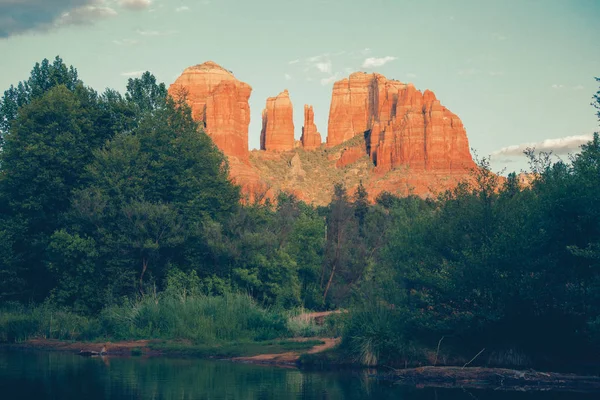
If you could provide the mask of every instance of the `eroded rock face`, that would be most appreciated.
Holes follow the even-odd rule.
[[[317,130],[317,128],[314,122],[314,114],[313,107],[309,105],[304,105],[304,125],[302,129],[302,134],[301,139],[302,147],[306,150],[313,150],[320,147],[322,141],[321,134]]]
[[[365,135],[367,152],[380,172],[407,165],[412,171],[425,170],[465,170],[474,167],[465,130],[459,118],[443,106],[431,91],[419,92],[413,85],[387,79],[379,74],[354,73],[347,79],[334,83],[328,130],[327,146],[332,147],[344,142],[358,135]]]
[[[364,145],[353,145],[355,146],[350,146],[342,150],[339,158],[336,163],[336,168],[343,168],[354,163],[358,160],[366,155],[365,148],[364,150]]]
[[[248,160],[248,127],[250,120],[250,111],[248,101],[252,90],[251,86],[236,79],[232,73],[213,62],[209,61],[186,69],[182,74],[169,88],[169,94],[175,98],[185,95],[186,99],[192,110],[192,115],[194,119],[204,124],[206,132],[225,155],[236,157],[242,160]]]
[[[268,98],[266,103],[266,107],[262,113],[261,150],[272,151],[277,152],[293,150],[295,145],[294,140],[293,107],[287,90],[285,90],[277,96]]]

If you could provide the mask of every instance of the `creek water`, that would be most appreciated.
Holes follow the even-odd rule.
[[[100,399],[153,399],[157,400],[218,399],[347,399],[456,400],[585,400],[598,399],[598,394],[586,394],[551,392],[537,393],[505,392],[455,389],[449,390],[404,387],[372,378],[366,371],[303,371],[296,369],[208,360],[167,358],[123,357],[87,358],[72,354],[49,352],[17,351],[0,351],[0,400],[23,399],[41,400],[46,399],[66,400],[71,399],[93,400]]]

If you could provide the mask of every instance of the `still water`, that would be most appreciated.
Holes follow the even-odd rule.
[[[357,372],[308,372],[292,369],[218,361],[190,359],[132,357],[128,358],[86,358],[71,354],[57,353],[0,351],[0,400],[23,399],[89,400],[104,399],[175,399],[179,400],[196,399],[334,399],[469,400],[585,400],[598,399],[598,395],[559,393],[534,394],[468,390],[444,390],[407,388],[369,378],[369,374]]]

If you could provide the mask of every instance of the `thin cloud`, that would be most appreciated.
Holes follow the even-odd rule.
[[[555,84],[557,83],[551,85],[552,90],[553,89],[560,89],[564,88],[564,85],[562,84]]]
[[[313,63],[317,62],[330,55],[329,53],[324,53],[322,54],[310,57],[309,57],[305,60],[309,63]]]
[[[580,90],[584,89],[584,86],[582,85],[576,85],[578,86],[574,86],[573,89],[576,90]]]
[[[504,74],[504,72],[502,71],[489,71],[489,75],[494,77],[497,76],[503,76]]]
[[[329,77],[321,79],[320,81],[321,85],[325,86],[334,82],[338,79],[338,75],[337,73]]]
[[[177,12],[189,11],[191,9],[187,6],[181,6],[179,7],[178,7],[174,10]]]
[[[121,75],[122,76],[130,78],[135,78],[140,77],[147,71],[145,70],[141,70],[139,71],[134,71],[126,72],[122,72]]]
[[[458,71],[458,74],[462,76],[470,76],[475,75],[480,73],[481,72],[477,69],[473,68],[469,68],[467,69],[462,69]]]
[[[297,63],[301,60],[298,59],[294,59],[296,60],[292,60],[287,63],[290,65],[292,65]]]
[[[119,0],[118,2],[121,7],[131,10],[136,11],[144,10],[150,7],[153,1],[149,0]]]
[[[499,33],[493,33],[492,36],[495,40],[502,41],[506,40],[507,38],[506,36]]]
[[[379,67],[384,65],[389,62],[393,61],[397,59],[397,57],[387,56],[386,57],[378,58],[373,57],[365,59],[365,60],[362,65],[363,68],[370,68]]]
[[[120,46],[131,46],[139,44],[139,41],[134,39],[123,39],[119,40],[113,40],[113,43]]]
[[[332,68],[332,64],[331,61],[325,61],[327,62],[316,63],[315,66],[318,70],[324,73],[331,73]]]
[[[117,12],[113,9],[109,7],[91,6],[84,6],[72,10],[61,15],[61,17],[56,21],[56,25],[81,25],[88,24],[96,20],[116,16]]]
[[[171,35],[177,33],[177,31],[164,31],[146,30],[137,30],[137,33],[142,36],[164,36]]]
[[[592,140],[593,136],[591,135],[576,135],[553,139],[547,139],[540,142],[525,143],[517,145],[508,146],[496,151],[491,154],[492,159],[500,159],[504,160],[513,158],[517,156],[522,156],[524,151],[528,148],[534,148],[536,151],[551,152],[557,155],[564,155],[578,151],[580,146]]]
[[[284,73],[284,78],[289,81],[290,80],[292,80],[292,76],[286,73],[285,75]]]
[[[415,78],[418,76],[414,73],[408,73],[405,75],[409,78]]]

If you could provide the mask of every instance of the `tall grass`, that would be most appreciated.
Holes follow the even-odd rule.
[[[123,306],[107,308],[100,315],[101,322],[110,336],[117,339],[152,338],[175,339],[187,339],[199,343],[207,343],[223,341],[256,340],[265,340],[287,335],[286,322],[282,314],[259,307],[250,296],[242,294],[228,294],[220,296],[211,296],[199,295],[188,297],[184,300],[169,296],[156,299],[148,297],[141,301],[131,302]]]
[[[366,304],[351,311],[349,316],[345,322],[341,347],[349,356],[353,362],[368,366],[397,365],[416,361],[424,357],[422,349],[413,342],[407,339],[406,324],[401,313],[382,304]]]
[[[18,305],[9,305],[0,310],[0,342],[20,342],[31,338],[58,339],[64,340],[87,339],[91,339],[98,336],[101,330],[97,320],[78,315],[67,310],[55,308],[47,305],[43,305],[35,307],[26,307]]]
[[[262,308],[256,304],[250,296],[242,294],[226,294],[221,296],[194,295],[183,299],[174,296],[164,295],[156,297],[148,296],[140,300],[129,301],[122,305],[106,308],[96,317],[86,317],[45,305],[34,307],[26,307],[18,306],[6,307],[0,311],[0,342],[17,342],[37,337],[67,340],[82,340],[105,339],[123,340],[134,339],[180,339],[189,340],[195,343],[212,343],[238,341],[253,341],[266,340],[289,335],[285,316],[281,313]]]

